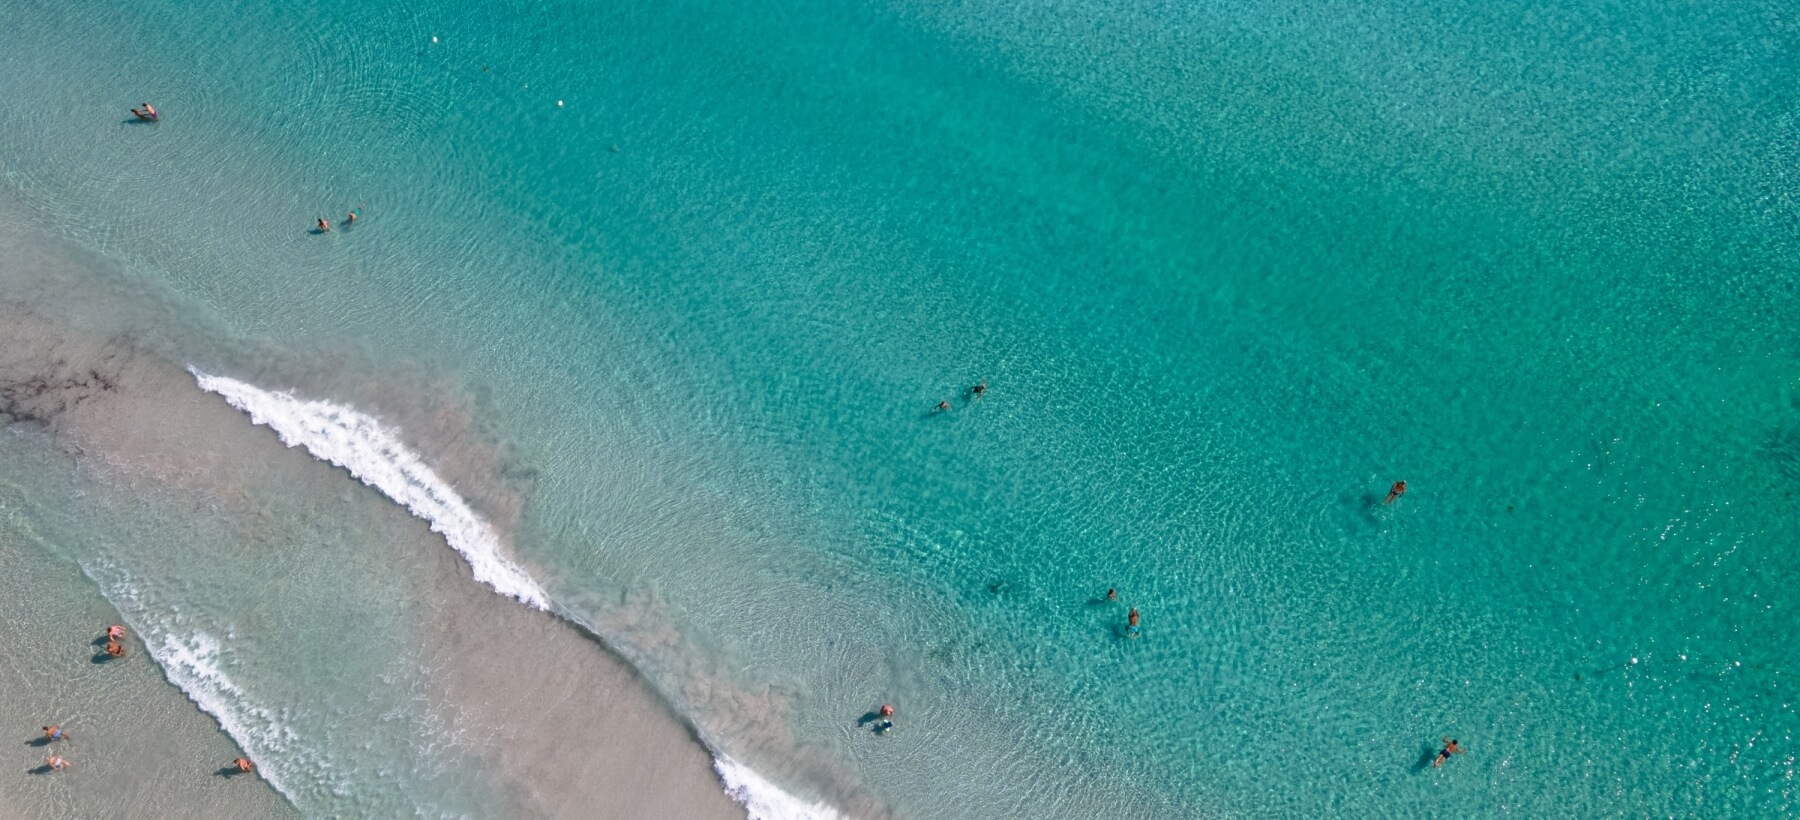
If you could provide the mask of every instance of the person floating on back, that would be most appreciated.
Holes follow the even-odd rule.
[[[1136,638],[1140,636],[1140,626],[1139,628],[1140,617],[1138,609],[1133,607],[1128,610],[1128,626],[1127,633],[1129,637]]]
[[[120,640],[125,636],[126,630],[122,625],[114,625],[108,626],[105,632],[107,639],[115,641]]]
[[[42,727],[45,736],[48,741],[58,741],[64,739],[65,735],[58,725],[51,725]]]
[[[114,658],[124,657],[125,653],[123,646],[117,640],[109,640],[105,646],[105,650],[106,654]]]
[[[987,387],[987,381],[984,379],[978,384],[971,388],[972,397],[976,400],[981,399],[985,394]]]
[[[1391,504],[1397,500],[1407,492],[1407,483],[1403,480],[1395,482],[1391,487],[1383,503],[1385,505]]]
[[[232,762],[240,773],[248,773],[254,770],[254,764],[246,758],[242,757],[238,757]]]
[[[1444,746],[1438,753],[1433,762],[1433,767],[1439,767],[1453,755],[1465,753],[1458,743],[1457,739],[1443,738]]]
[[[131,109],[131,113],[140,121],[151,122],[157,122],[159,119],[159,115],[155,108],[148,102],[144,102],[141,107]]]
[[[60,770],[70,765],[66,759],[58,755],[52,754],[47,758],[46,763],[51,770]]]

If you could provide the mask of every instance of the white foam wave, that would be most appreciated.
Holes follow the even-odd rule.
[[[352,408],[324,401],[300,399],[287,392],[271,392],[231,378],[214,376],[190,367],[201,389],[222,396],[232,406],[247,413],[253,423],[270,427],[287,446],[302,446],[316,458],[341,467],[422,518],[470,563],[475,579],[534,608],[567,616],[523,569],[505,557],[498,535],[452,488],[377,420]],[[246,748],[252,747],[244,738],[264,729],[245,725],[229,705],[201,700],[222,701],[224,692],[242,695],[212,662],[218,651],[216,642],[188,645],[168,641],[158,658],[174,680],[181,668],[178,684]],[[750,820],[844,820],[832,807],[797,799],[742,764],[715,750],[715,768],[729,796],[746,807]]]
[[[295,765],[322,773],[322,766],[309,765],[310,754],[299,745],[297,735],[279,719],[274,711],[257,703],[226,674],[221,643],[206,632],[182,627],[180,617],[156,617],[163,609],[149,604],[121,571],[107,565],[83,566],[84,572],[101,584],[104,594],[141,638],[146,650],[163,670],[168,680],[217,723],[256,765],[261,777],[296,806],[298,802],[286,779]]]
[[[722,754],[715,757],[715,768],[726,787],[727,794],[747,808],[750,820],[842,820],[842,815],[831,807],[818,803],[809,803],[785,792],[747,767]]]
[[[395,433],[354,408],[325,401],[300,399],[287,392],[272,392],[229,378],[212,376],[190,367],[200,387],[248,414],[253,423],[269,426],[287,446],[302,446],[316,458],[341,467],[428,522],[470,564],[475,579],[538,610],[550,609],[548,595],[524,570],[506,557],[498,535],[452,488],[399,439]]]

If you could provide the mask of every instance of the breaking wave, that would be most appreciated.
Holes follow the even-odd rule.
[[[189,366],[201,389],[222,396],[230,405],[248,414],[253,423],[270,427],[286,445],[303,447],[314,457],[342,468],[426,521],[470,564],[475,579],[533,608],[554,613],[590,630],[557,607],[525,570],[506,557],[499,537],[485,520],[390,429],[351,407],[326,401],[301,399],[288,392],[269,391],[231,378],[213,376]],[[237,691],[210,660],[217,656],[217,643],[199,634],[192,645],[170,640],[153,653],[175,682],[249,750],[259,731],[270,731],[247,725],[233,709],[203,700],[227,688]],[[746,808],[750,820],[842,820],[842,815],[831,807],[795,797],[718,750],[709,748],[718,774],[728,795]]]

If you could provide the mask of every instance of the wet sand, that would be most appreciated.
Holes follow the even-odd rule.
[[[725,795],[709,754],[683,722],[631,667],[571,625],[498,595],[472,580],[467,565],[418,519],[389,503],[371,535],[411,594],[394,604],[413,619],[433,678],[432,700],[465,750],[491,765],[484,770],[522,816],[742,818],[746,812]],[[254,520],[260,503],[245,488],[341,486],[343,493],[374,493],[346,473],[282,445],[274,435],[195,386],[180,357],[221,346],[216,340],[185,338],[171,328],[192,318],[186,306],[143,299],[55,248],[21,241],[18,232],[0,229],[0,249],[12,259],[0,272],[0,430],[9,466],[41,459],[76,460],[91,477],[117,487],[176,491],[203,499],[215,514]],[[0,614],[10,626],[0,633],[0,660],[7,676],[0,713],[18,733],[18,776],[0,778],[0,814],[46,817],[159,816],[262,818],[294,815],[292,806],[253,779],[218,774],[239,752],[231,740],[166,681],[140,645],[124,661],[93,664],[88,640],[117,617],[80,570],[25,534],[30,514],[21,494],[0,526]],[[73,770],[47,775],[26,773],[42,761],[41,749],[22,745],[52,718],[69,724]]]

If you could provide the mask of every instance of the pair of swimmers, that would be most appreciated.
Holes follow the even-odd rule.
[[[155,122],[159,121],[159,114],[150,102],[145,102],[139,107],[131,109],[131,112],[138,120],[146,122]]]
[[[355,224],[359,218],[360,214],[360,207],[350,211],[347,215],[343,223],[347,227]],[[321,217],[316,219],[316,227],[319,232],[329,232],[331,229],[331,224],[328,219]]]
[[[116,658],[123,657],[125,653],[121,640],[125,634],[124,626],[114,624],[108,627],[105,634],[107,639],[105,650],[108,656]]]
[[[64,740],[66,736],[58,725],[52,725],[42,727],[48,742],[52,742]],[[69,760],[53,753],[46,760],[46,765],[52,770],[60,770],[69,766]]]
[[[979,400],[984,396],[987,389],[987,382],[985,379],[976,385],[970,388],[969,393],[973,400]],[[947,401],[940,401],[934,408],[935,413],[949,412],[953,406]]]
[[[895,713],[894,707],[889,704],[883,704],[878,711],[880,718],[874,727],[874,731],[878,734],[884,734],[894,728],[894,724],[891,718]]]

